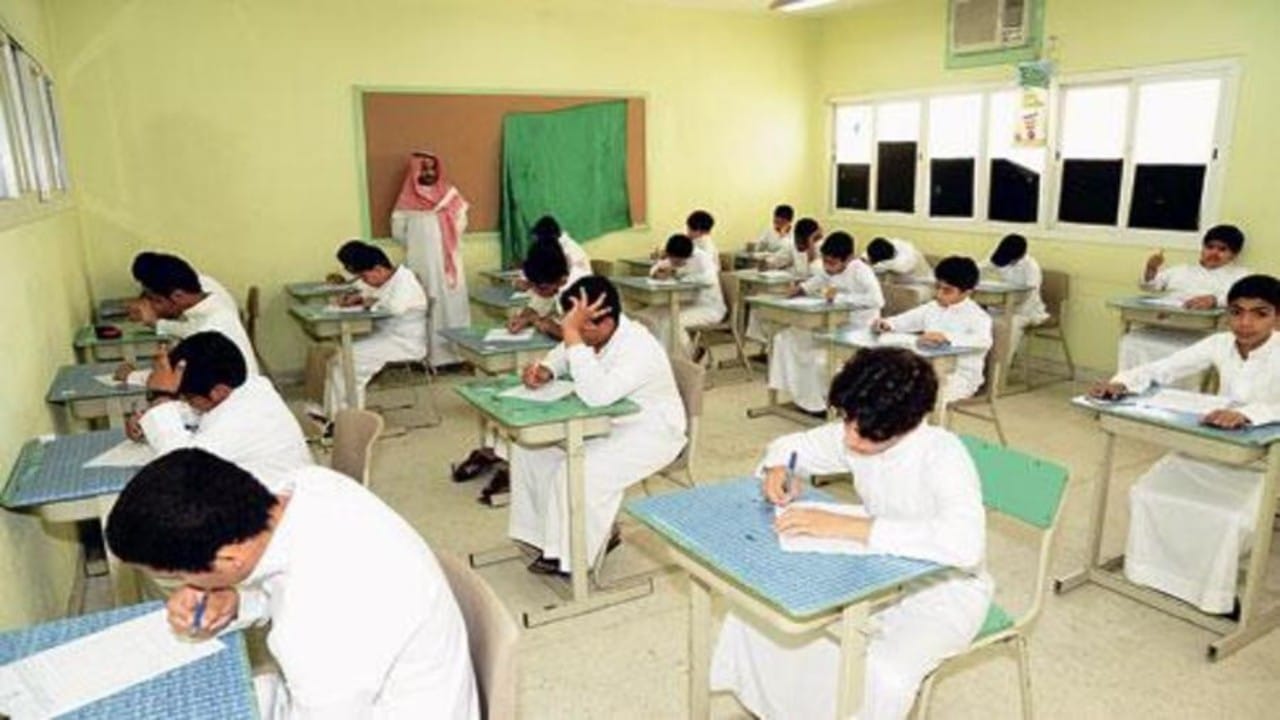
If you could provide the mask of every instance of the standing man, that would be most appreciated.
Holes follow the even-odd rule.
[[[410,157],[406,174],[391,217],[392,236],[406,246],[406,263],[425,286],[428,296],[433,299],[432,326],[437,333],[445,328],[470,326],[469,302],[460,244],[467,222],[468,203],[454,186],[445,180],[440,159],[432,153],[415,151]],[[432,345],[431,366],[438,366],[461,362],[451,345],[437,334]]]

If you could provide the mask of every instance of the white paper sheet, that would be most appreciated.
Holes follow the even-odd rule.
[[[155,459],[156,455],[150,446],[145,443],[136,442],[127,439],[83,464],[83,468],[106,467],[140,467]]]
[[[1142,406],[1170,411],[1203,415],[1215,410],[1222,409],[1236,404],[1228,398],[1194,392],[1173,388],[1163,388],[1148,396],[1139,396],[1134,398],[1134,403]]]
[[[531,340],[533,338],[534,328],[528,328],[516,333],[511,333],[504,328],[495,328],[488,331],[484,337],[484,342],[519,342]]]
[[[806,536],[786,536],[778,535],[780,546],[784,552],[802,552],[832,554],[865,555],[869,553],[866,545],[860,542],[848,539]],[[812,501],[798,501],[775,509],[775,515],[780,515],[793,508],[820,510],[852,517],[868,517],[863,506]]]
[[[647,284],[651,286],[663,287],[668,286],[673,286],[678,284],[678,280],[674,278],[651,278],[653,277],[647,279]]]
[[[105,386],[115,388],[123,385],[127,385],[131,387],[143,387],[145,385],[129,383],[128,382],[122,383],[116,380],[115,379],[113,374],[103,374],[99,375],[95,375],[94,380]]]
[[[1169,295],[1144,297],[1141,302],[1152,305],[1171,308],[1182,308],[1190,296],[1185,294],[1167,294]]]
[[[827,304],[825,299],[821,297],[797,296],[798,297],[787,298],[781,301],[785,305],[796,307],[818,307]]]
[[[217,640],[193,641],[178,637],[169,627],[164,608],[0,667],[0,712],[19,720],[51,717],[64,714],[164,673],[225,650],[226,646]]]
[[[771,279],[790,279],[792,276],[791,272],[784,270],[766,270],[760,272],[760,277]]]
[[[882,346],[888,346],[908,348],[915,348],[918,344],[919,336],[911,333],[887,332],[877,335],[877,343]]]
[[[531,389],[521,385],[509,389],[500,393],[498,397],[522,399],[537,402],[552,403],[573,394],[573,382],[565,380],[554,380],[536,389]]]
[[[531,294],[529,291],[525,291],[516,291],[511,294],[511,299],[527,299],[531,298]]]

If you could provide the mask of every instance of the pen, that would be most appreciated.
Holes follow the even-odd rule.
[[[208,592],[202,594],[195,607],[191,633],[193,636],[199,633],[206,608],[208,596]]]
[[[786,483],[784,490],[787,495],[790,495],[795,486],[795,471],[797,460],[797,451],[792,451],[790,455],[787,468]]]

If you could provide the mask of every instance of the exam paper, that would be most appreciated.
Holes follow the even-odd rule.
[[[143,385],[138,385],[127,382],[120,382],[115,379],[113,374],[103,374],[99,375],[95,375],[94,380],[105,386],[114,388],[123,386],[138,387],[143,387]]]
[[[1160,296],[1151,296],[1142,298],[1141,302],[1162,307],[1175,308],[1182,308],[1190,296],[1185,294],[1169,294]]]
[[[1194,392],[1173,388],[1163,388],[1148,396],[1137,396],[1133,398],[1135,404],[1142,406],[1170,411],[1200,415],[1204,415],[1212,411],[1231,406],[1236,404],[1228,398]]]
[[[785,305],[796,307],[819,307],[827,304],[826,300],[821,297],[798,296],[784,299],[781,302]]]
[[[886,332],[876,336],[877,343],[882,346],[888,346],[908,348],[916,348],[920,337],[912,333]]]
[[[140,467],[155,459],[156,454],[148,444],[127,439],[83,464],[83,468],[106,467]]]
[[[528,328],[516,333],[511,333],[504,328],[495,328],[488,331],[484,337],[484,342],[518,342],[531,340],[533,338],[534,328]]]
[[[832,554],[862,555],[870,554],[865,544],[851,539],[805,536],[788,536],[778,535],[780,546],[784,552],[802,552]],[[791,509],[814,509],[854,517],[869,517],[863,506],[815,501],[796,501],[786,506],[775,508],[775,517]]]
[[[522,384],[499,393],[499,397],[519,399],[548,403],[557,401],[573,394],[573,382],[565,380],[554,380],[536,389],[530,389]]]
[[[775,279],[789,279],[793,276],[788,270],[766,270],[760,272],[760,276],[764,278]]]
[[[225,650],[226,646],[218,640],[192,641],[178,637],[170,629],[164,608],[0,667],[0,712],[18,720],[53,717],[67,713],[162,674]]]

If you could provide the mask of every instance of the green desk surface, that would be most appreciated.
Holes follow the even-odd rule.
[[[106,323],[120,328],[123,332],[119,338],[103,339],[96,336],[94,325],[86,325],[77,330],[74,340],[75,348],[136,344],[164,341],[171,338],[158,333],[152,328],[140,323],[129,321],[118,322]]]
[[[508,309],[525,307],[532,296],[529,291],[517,291],[513,287],[489,285],[472,289],[470,293],[471,300],[483,305]]]
[[[803,279],[785,270],[777,271],[762,272],[758,270],[739,270],[734,272],[740,281],[753,283],[763,285],[783,285],[800,281]]]
[[[320,281],[303,281],[286,284],[285,288],[288,294],[299,299],[305,299],[344,294],[355,291],[355,285],[351,283],[332,283]]]
[[[624,276],[611,279],[616,286],[647,292],[656,293],[695,290],[700,290],[708,286],[696,281],[676,279],[672,280],[657,280],[647,277],[628,277]]]
[[[521,384],[519,378],[515,374],[511,374],[466,383],[453,388],[463,399],[479,410],[507,427],[519,428],[566,422],[572,420],[606,416],[611,417],[625,416],[639,412],[640,407],[632,401],[624,399],[605,407],[593,408],[586,405],[575,394],[553,403],[543,403],[511,398],[498,397],[498,393]]]
[[[1162,312],[1172,315],[1180,315],[1192,317],[1201,317],[1216,318],[1224,315],[1225,309],[1220,307],[1201,310],[1195,310],[1170,306],[1158,303],[1158,296],[1128,296],[1107,300],[1107,305],[1111,308]]]
[[[493,327],[477,326],[441,329],[438,333],[446,339],[473,352],[482,355],[498,355],[541,350],[549,350],[557,345],[558,341],[535,331],[531,339],[523,341],[512,341],[488,342],[484,340],[486,334]]]
[[[391,312],[384,310],[377,310],[367,309],[352,311],[334,309],[327,305],[313,304],[295,304],[290,307],[290,313],[301,320],[308,323],[353,321],[358,320],[377,320],[391,317]]]
[[[480,271],[480,276],[493,280],[501,282],[511,282],[523,276],[522,270],[518,269],[509,269],[505,270],[499,269],[489,269]]]
[[[774,295],[754,295],[746,297],[746,302],[750,305],[757,305],[777,308],[800,313],[813,314],[823,314],[833,312],[852,312],[869,308],[838,298],[831,303],[816,297],[786,298]]]

